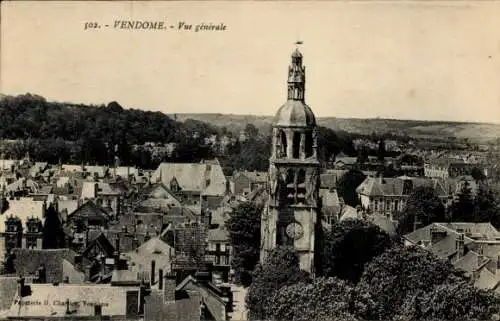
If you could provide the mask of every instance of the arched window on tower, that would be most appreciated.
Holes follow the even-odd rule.
[[[286,194],[287,202],[289,203],[293,203],[295,199],[295,174],[294,170],[290,169],[288,169],[286,177]]]
[[[279,142],[278,147],[279,145],[278,152],[278,158],[286,157],[287,155],[287,138],[285,132],[282,130],[280,130],[279,133]]]
[[[304,169],[300,169],[297,174],[297,183],[296,188],[297,202],[300,204],[305,204],[306,186],[305,182],[306,178],[306,174]]]
[[[305,157],[308,158],[313,156],[313,142],[312,131],[311,133],[310,131],[305,134]]]
[[[294,132],[293,139],[293,158],[300,158],[300,149],[301,133],[299,132]]]

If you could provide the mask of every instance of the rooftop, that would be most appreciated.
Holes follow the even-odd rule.
[[[291,127],[312,127],[316,126],[316,121],[315,116],[311,108],[302,101],[298,100],[288,100],[285,104],[281,106],[275,116],[273,124],[276,126]]]

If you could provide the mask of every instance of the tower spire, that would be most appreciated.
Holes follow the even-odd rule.
[[[297,46],[291,57],[291,65],[289,66],[288,77],[288,100],[296,100],[304,102],[305,98],[305,66],[302,65],[302,59],[303,57],[298,47],[300,45],[304,43],[302,41],[298,41],[294,44]]]

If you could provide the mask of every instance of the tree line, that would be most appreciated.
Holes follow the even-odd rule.
[[[455,199],[446,207],[434,188],[427,186],[415,188],[409,196],[405,207],[401,213],[397,213],[396,218],[398,221],[397,231],[401,235],[412,232],[417,228],[423,227],[435,222],[461,222],[484,223],[491,223],[495,228],[500,229],[500,205],[499,201],[500,197],[498,191],[492,188],[484,181],[476,181],[477,186],[474,192],[471,187],[471,183],[465,181],[462,185],[457,194]]]
[[[15,96],[5,96],[0,99],[0,118],[3,124],[0,128],[0,139],[16,141],[2,145],[2,153],[5,158],[20,159],[29,153],[30,157],[38,161],[44,161],[54,164],[61,163],[112,165],[118,157],[119,165],[134,165],[147,169],[155,168],[161,161],[192,162],[218,157],[229,170],[241,169],[267,171],[271,147],[271,140],[268,132],[262,133],[252,124],[247,124],[245,131],[247,139],[239,142],[234,133],[229,132],[226,127],[216,127],[204,122],[189,119],[183,122],[178,122],[162,113],[132,109],[125,109],[116,102],[111,102],[106,105],[91,105],[50,102],[38,95],[26,94]],[[319,133],[320,158],[327,159],[342,151],[350,155],[355,154],[350,135],[345,132],[337,132],[320,126]],[[175,143],[173,154],[153,152],[144,145],[149,142],[164,144]],[[231,140],[224,150],[206,143],[205,138],[218,137],[217,145],[221,144],[219,137],[226,136]]]

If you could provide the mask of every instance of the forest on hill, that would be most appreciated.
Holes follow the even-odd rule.
[[[134,155],[131,148],[135,145],[143,145],[148,142],[175,143],[180,143],[179,149],[182,153],[182,147],[201,146],[200,139],[192,138],[191,134],[195,129],[202,137],[217,133],[217,129],[213,126],[201,122],[193,121],[186,124],[174,121],[163,113],[122,108],[117,102],[112,102],[106,105],[90,105],[50,102],[38,95],[26,94],[17,96],[5,96],[0,99],[0,118],[2,122],[0,129],[0,139],[5,140],[18,140],[20,144],[9,144],[3,147],[3,152],[13,158],[22,157],[28,150],[32,157],[38,160],[53,163],[63,162],[105,164],[113,163],[115,156],[119,157],[122,163],[137,163],[140,154]],[[204,157],[208,151],[190,149],[187,154],[194,153],[193,157]],[[176,155],[178,159],[185,158],[189,155]]]
[[[407,120],[375,118],[368,119],[354,118],[321,117],[317,117],[317,122],[319,126],[325,127],[333,130],[338,133],[343,132],[347,132],[351,135],[367,136],[376,133],[382,135],[404,138],[422,139],[426,140],[440,138],[441,140],[456,141],[467,139],[474,142],[482,143],[496,140],[500,135],[500,124],[443,121]],[[175,114],[178,120],[192,119],[201,120],[215,126],[226,126],[227,128],[236,132],[242,129],[248,123],[255,125],[260,131],[269,131],[273,120],[273,116],[220,114],[215,113],[209,114],[189,114]]]
[[[32,94],[0,97],[0,118],[2,122],[0,129],[0,138],[4,143],[0,147],[4,158],[20,159],[28,152],[33,159],[54,164],[59,163],[113,164],[116,156],[122,165],[134,165],[144,168],[155,168],[160,161],[191,162],[218,157],[228,169],[267,170],[270,150],[270,130],[262,130],[251,124],[244,124],[243,129],[247,135],[247,140],[241,142],[237,140],[238,135],[232,132],[225,126],[214,125],[199,119],[185,119],[177,121],[162,113],[133,109],[125,109],[117,102],[99,105],[88,105],[47,101],[44,97]],[[344,132],[337,133],[327,128],[319,127],[319,136],[321,149],[319,154],[326,159],[330,159],[341,151],[352,156],[356,153],[350,136]],[[164,155],[156,156],[144,146],[147,142],[165,146],[170,143],[175,143],[175,151],[169,156]],[[223,152],[218,146],[223,136],[230,139]],[[206,143],[206,138],[218,137],[212,145]]]

